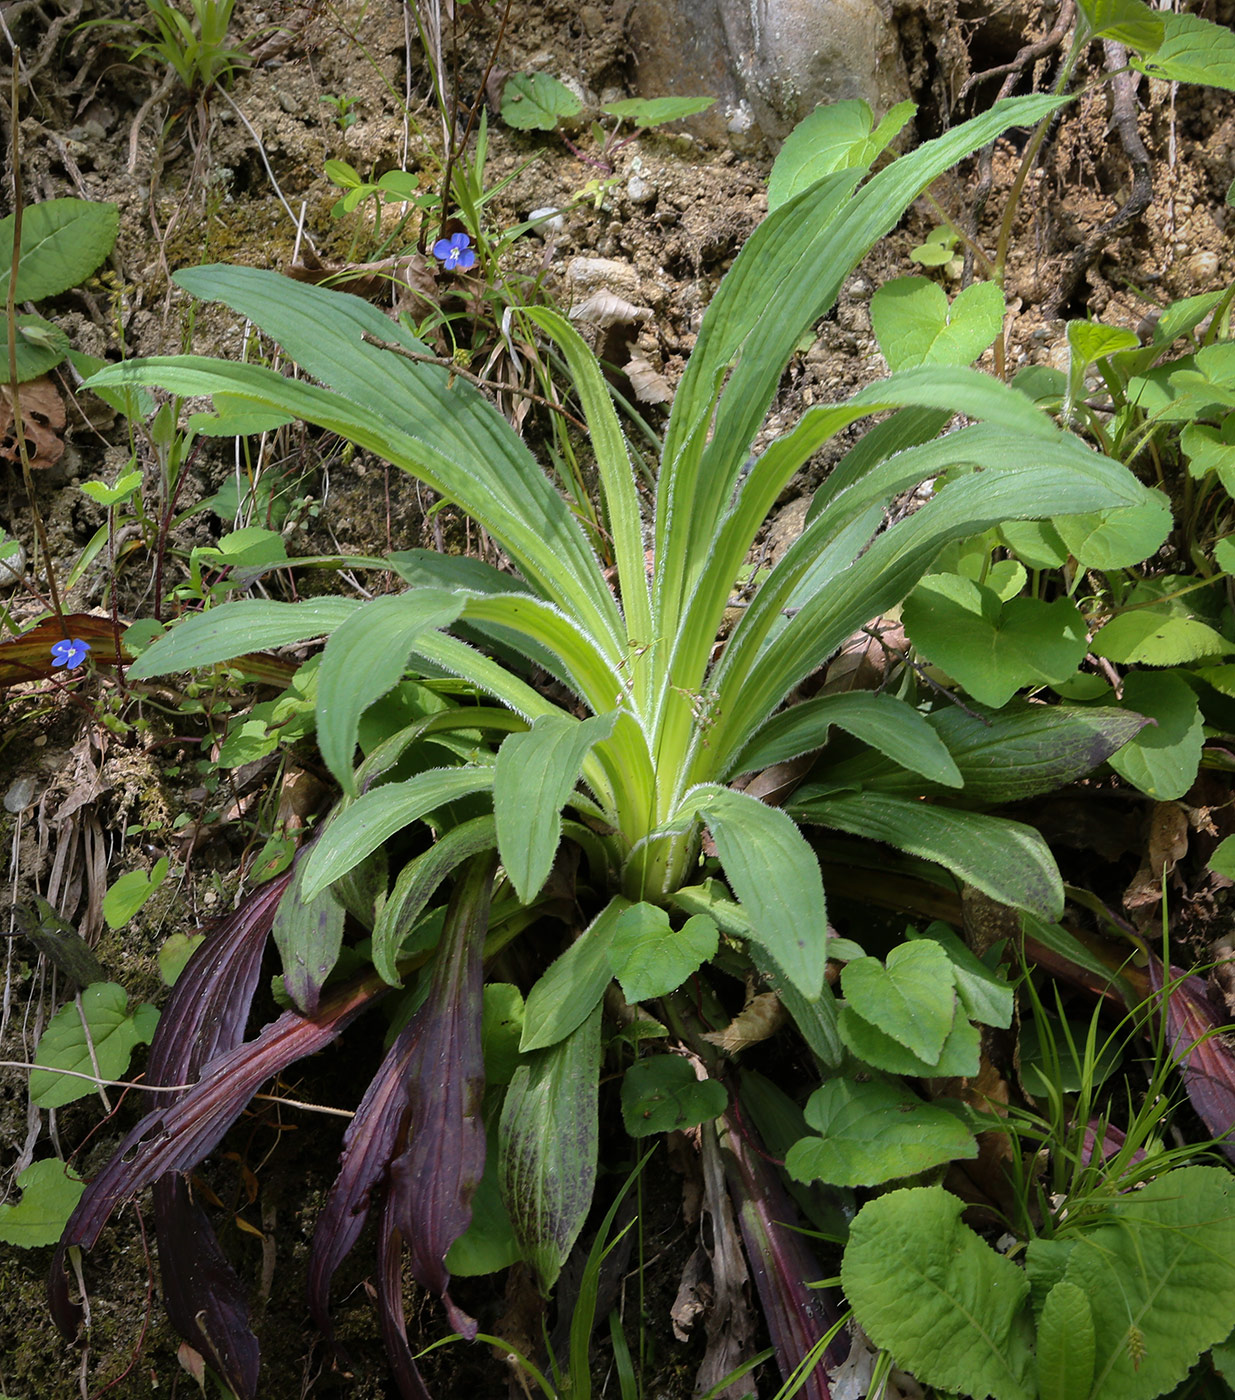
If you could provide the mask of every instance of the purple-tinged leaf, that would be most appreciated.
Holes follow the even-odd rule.
[[[374,973],[345,985],[324,1002],[313,1019],[288,1011],[266,1026],[253,1042],[242,1044],[210,1061],[201,1080],[172,1104],[160,1106],[145,1115],[120,1144],[109,1162],[88,1186],[63,1233],[54,1258],[49,1283],[50,1308],[55,1322],[66,1338],[74,1336],[81,1309],[69,1300],[63,1257],[70,1246],[92,1249],[113,1211],[169,1171],[189,1171],[216,1146],[262,1084],[299,1059],[328,1045],[354,1018],[389,990]]]
[[[1214,1137],[1222,1140],[1220,1146],[1229,1159],[1235,1162],[1235,1143],[1231,1135],[1235,1125],[1235,1057],[1217,1032],[1223,1024],[1212,1007],[1205,982],[1197,976],[1186,976],[1172,966],[1170,986],[1165,996],[1167,1047],[1179,1069],[1194,1110]],[[1162,998],[1163,972],[1161,961],[1150,951],[1148,962],[1149,981],[1154,993]]]
[[[751,1141],[753,1130],[726,1113],[716,1123],[730,1194],[734,1200],[745,1249],[781,1374],[786,1381],[810,1351],[841,1317],[828,1293],[806,1286],[824,1275],[798,1226],[796,1213],[774,1169]],[[832,1343],[796,1393],[808,1400],[831,1400],[827,1369],[844,1361],[847,1347],[839,1340]]]
[[[292,878],[275,911],[272,934],[283,960],[283,983],[294,1005],[308,1017],[316,1013],[323,985],[333,969],[341,947],[346,911],[328,886],[309,900],[304,897],[302,886],[303,860],[297,860]]]
[[[193,1079],[215,1055],[233,1050],[243,1037],[272,920],[289,875],[259,887],[207,937],[183,971],[168,1002],[153,1040],[147,1078],[151,1084],[173,1085]],[[241,1400],[250,1400],[256,1393],[260,1349],[250,1327],[246,1292],[225,1257],[206,1214],[192,1198],[179,1174],[171,1171],[154,1183],[155,1224],[165,1304],[174,1328],[205,1357]],[[168,1102],[163,1096],[148,1093],[147,1100],[155,1111]]]
[[[165,1307],[175,1330],[206,1358],[240,1400],[255,1400],[257,1389],[260,1355],[257,1340],[249,1325],[246,1292],[225,1257],[205,1212],[191,1197],[182,1176],[170,1172],[154,1184],[154,1210]]]
[[[482,1043],[483,989],[483,950],[497,856],[487,853],[468,862],[449,905],[428,996],[409,1024],[415,1035],[407,1067],[408,1133],[406,1146],[390,1164],[391,1217],[409,1246],[412,1277],[442,1298],[453,1328],[470,1340],[476,1335],[477,1323],[455,1307],[448,1294],[450,1275],[444,1256],[471,1223],[471,1202],[484,1170],[487,1137],[480,1112],[485,1082]]]
[[[317,1325],[329,1339],[334,1334],[329,1312],[329,1287],[335,1272],[357,1241],[369,1213],[373,1190],[383,1182],[398,1144],[406,1129],[408,1110],[406,1087],[407,1065],[416,1042],[417,1028],[414,1019],[402,1030],[367,1089],[344,1136],[340,1170],[317,1219],[310,1254],[307,1289],[310,1312]]]
[[[257,888],[234,912],[219,923],[193,953],[172,990],[151,1043],[146,1079],[153,1085],[171,1085],[190,1082],[215,1055],[231,1050],[242,1041],[275,911],[291,876],[290,872]],[[166,1095],[151,1095],[151,1106],[166,1106]]]
[[[388,1358],[403,1400],[431,1400],[414,1360],[406,1337],[406,1322],[403,1307],[402,1275],[403,1239],[393,1219],[393,1202],[388,1195],[379,1224],[377,1291],[379,1321]]]

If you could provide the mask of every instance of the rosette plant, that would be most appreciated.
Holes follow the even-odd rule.
[[[509,570],[414,551],[391,559],[409,587],[379,599],[237,600],[184,620],[142,654],[128,674],[143,679],[327,635],[316,679],[317,743],[344,794],[280,894],[234,919],[195,954],[157,1032],[153,1081],[195,1087],[157,1102],[84,1195],[61,1245],[92,1245],[114,1205],[160,1181],[167,1234],[206,1227],[169,1183],[208,1153],[265,1077],[329,1040],[384,991],[407,985],[408,1018],[346,1135],[342,1169],[319,1223],[310,1278],[314,1314],[326,1328],[328,1283],[371,1208],[380,1209],[378,1301],[403,1394],[422,1394],[403,1330],[399,1277],[405,1248],[416,1279],[443,1295],[457,1331],[476,1328],[449,1300],[447,1254],[466,1229],[486,1159],[485,1118],[496,1128],[498,1185],[519,1255],[549,1291],[583,1224],[595,1180],[602,1002],[615,975],[629,1001],[656,1003],[677,1034],[682,987],[719,955],[775,987],[825,1075],[851,1054],[825,974],[830,948],[822,869],[801,822],[875,838],[941,863],[993,898],[1053,920],[1063,907],[1059,872],[1031,828],[921,796],[963,793],[966,772],[989,769],[990,744],[950,748],[915,707],[886,693],[824,696],[784,709],[786,698],[862,624],[900,603],[947,543],[1008,521],[1138,506],[1146,491],[1123,467],[1092,451],[1011,388],[969,369],[936,367],[900,372],[836,405],[809,408],[790,430],[754,448],[787,361],[860,259],[936,176],[1010,126],[1032,123],[1058,105],[1053,98],[1015,98],[870,174],[865,163],[834,170],[780,206],[751,236],[712,301],[672,404],[653,501],[645,500],[597,361],[563,316],[542,307],[527,312],[568,364],[593,448],[604,536],[591,537],[521,439],[472,386],[429,363],[411,333],[359,299],[252,269],[213,266],[177,274],[194,296],[227,304],[275,340],[304,376],[293,380],[262,366],[184,356],[131,362],[97,375],[98,385],[151,385],[319,425],[403,468],[462,509],[502,548]],[[732,1129],[725,1086],[714,1078],[693,1094],[690,1121],[716,1120],[748,1250],[786,1374],[820,1336],[800,1254],[767,1164]],[[751,594],[721,645],[732,593],[773,504],[797,471],[842,428],[891,410],[831,472],[804,532]],[[880,754],[917,790],[829,789],[826,762],[815,769],[809,797],[787,811],[732,786],[740,776],[822,748],[834,725]],[[254,1394],[257,1360],[231,1281],[206,1298],[166,1287],[178,1324],[242,1396]],[[515,1059],[499,1074],[481,1051],[485,967],[513,937],[531,940],[544,974],[527,989]],[[246,1043],[243,1027],[260,947],[272,922],[293,1007]],[[1137,727],[1085,712],[1084,738],[1048,776],[1061,782],[1098,763]],[[332,974],[346,933],[344,909],[366,930],[373,968],[350,981]],[[917,509],[888,524],[890,503],[947,474]],[[379,701],[390,711],[357,769],[356,741]],[[66,1284],[57,1272],[57,1318],[72,1327]],[[724,880],[705,879],[705,832]],[[224,999],[226,1023],[200,1010]],[[968,425],[938,436],[957,413]]]

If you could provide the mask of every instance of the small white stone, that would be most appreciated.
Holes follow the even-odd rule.
[[[552,206],[547,206],[532,210],[528,215],[528,222],[536,223],[536,227],[532,231],[540,237],[545,238],[559,234],[565,229],[565,219],[559,210]]]
[[[9,544],[16,544],[16,551],[0,559],[0,587],[10,587],[19,583],[26,570],[27,557],[24,547],[18,542],[0,538],[0,549]]]

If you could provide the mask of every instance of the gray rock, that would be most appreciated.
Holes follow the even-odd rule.
[[[749,149],[761,138],[777,144],[819,103],[861,97],[880,115],[909,96],[906,69],[897,44],[895,28],[876,0],[636,0],[628,25],[635,51],[637,89],[645,97],[707,93],[719,97],[713,109],[686,123],[697,134],[715,142]]]

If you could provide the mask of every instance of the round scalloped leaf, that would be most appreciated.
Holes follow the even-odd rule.
[[[960,1222],[963,1203],[939,1187],[895,1191],[867,1204],[853,1222],[842,1268],[842,1285],[859,1322],[876,1346],[888,1349],[899,1366],[912,1372],[919,1382],[982,1399],[993,1395],[998,1400],[1034,1400],[1033,1359],[1029,1344],[1030,1316],[1025,1303],[1029,1287],[1025,1274]]]
[[[1153,556],[1167,538],[1174,523],[1169,500],[1160,492],[1154,491],[1146,504],[1075,516],[1058,517],[1053,522],[1058,534],[1081,567],[1103,571],[1127,568]]]
[[[1089,1298],[1096,1343],[1093,1400],[1149,1400],[1174,1388],[1205,1349],[1224,1340],[1231,1331],[1231,1300],[1235,1295],[1235,1182],[1225,1169],[1194,1166],[1169,1172],[1109,1204],[1106,1224],[1082,1234],[1068,1254],[1065,1278]]]
[[[21,1194],[21,1202],[0,1204],[0,1241],[24,1248],[31,1248],[53,1244],[59,1239],[86,1186],[59,1159],[51,1158],[32,1163],[16,1178]]]
[[[623,1080],[621,1094],[622,1113],[626,1128],[632,1137],[644,1137],[658,1133],[695,1127],[718,1116],[727,1108],[728,1097],[723,1085],[714,1079],[698,1080],[691,1062],[677,1056],[654,1055],[630,1065]]]
[[[522,130],[555,130],[561,118],[576,116],[582,109],[582,104],[577,96],[559,80],[543,73],[511,75],[503,89],[501,103],[501,117],[508,126]]]
[[[955,1159],[976,1157],[978,1147],[966,1125],[947,1109],[924,1103],[904,1088],[882,1080],[859,1082],[834,1078],[812,1095],[805,1108],[806,1120],[823,1136],[802,1138],[789,1149],[785,1164],[791,1176],[807,1184],[817,1179],[838,1186],[871,1186],[924,1171]]]
[[[1157,722],[1144,728],[1108,760],[1112,769],[1155,800],[1168,801],[1182,797],[1196,780],[1203,744],[1203,724],[1196,695],[1182,678],[1171,673],[1134,672],[1125,677],[1123,703],[1127,709],[1144,714]]]

